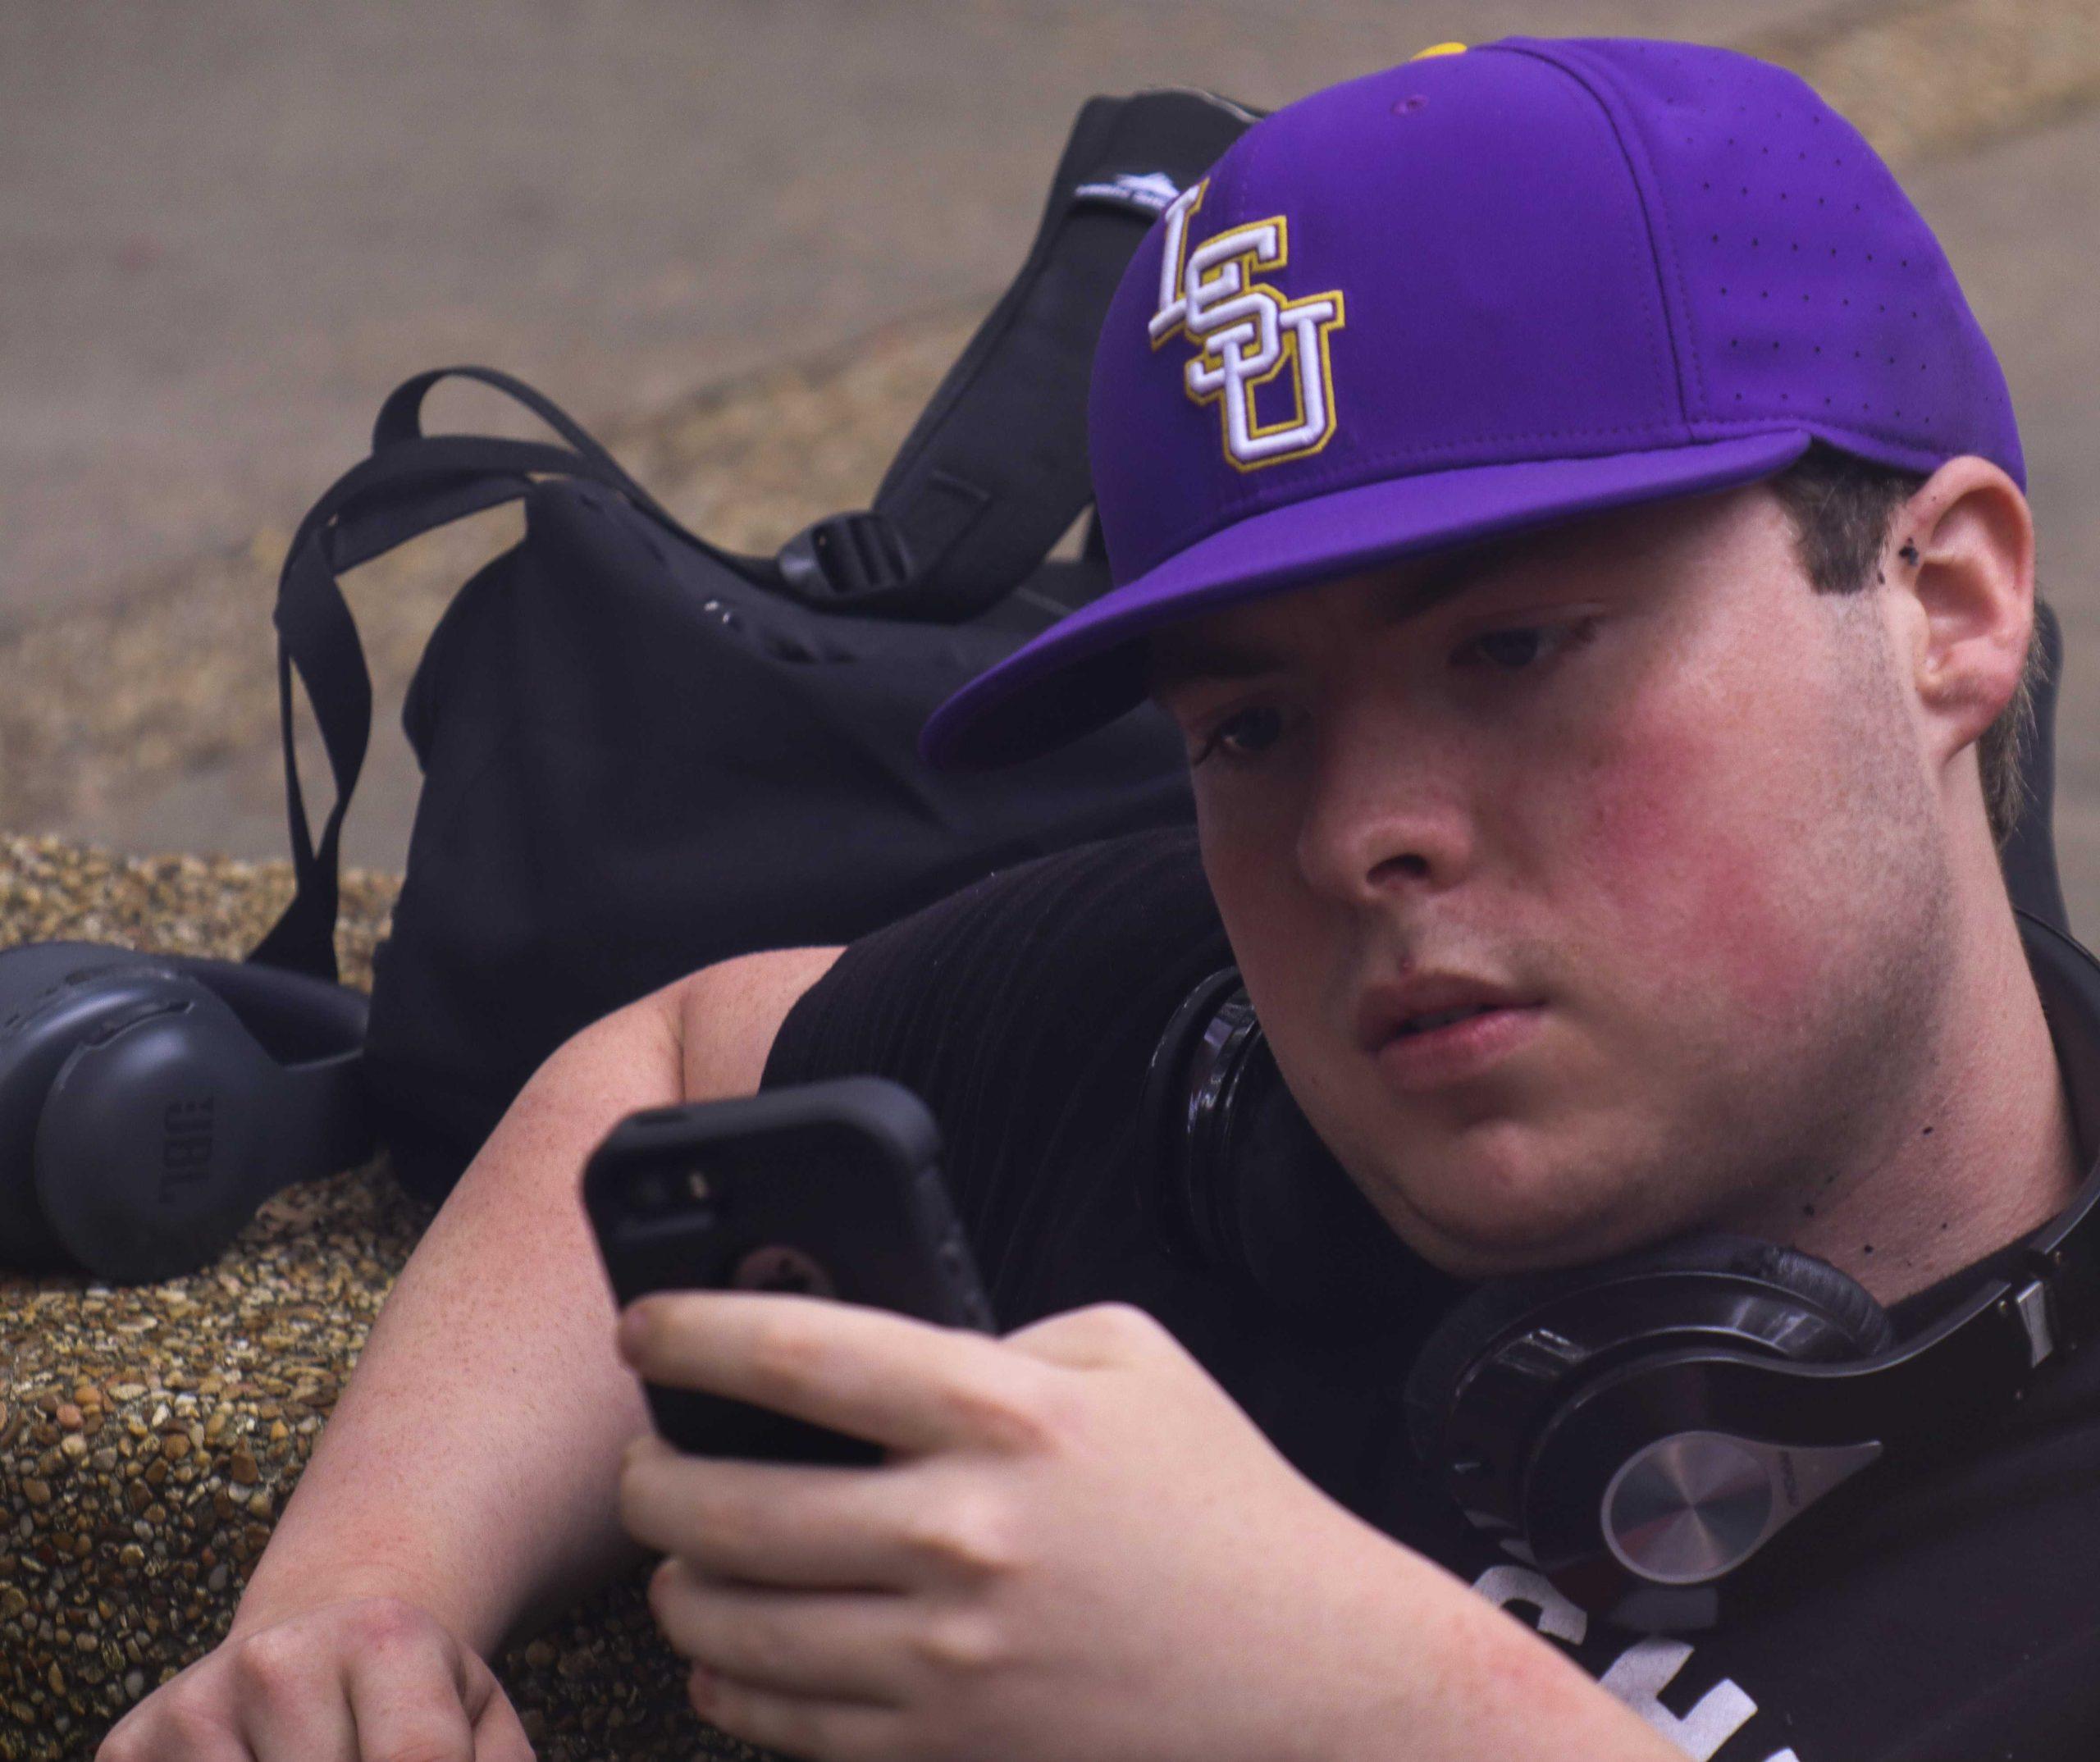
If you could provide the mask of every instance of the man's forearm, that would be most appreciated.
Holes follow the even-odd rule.
[[[781,1019],[840,952],[821,947],[756,952],[716,965],[616,1011],[565,1042],[529,1080],[447,1199],[398,1279],[235,1613],[237,1632],[341,1596],[392,1594],[425,1607],[486,1659],[646,1556],[619,1526],[617,1500],[622,1451],[650,1421],[637,1382],[614,1347],[615,1310],[580,1202],[582,1163],[620,1118],[641,1108],[753,1093]]]
[[[235,1626],[247,1627],[342,1594],[399,1594],[429,1609],[484,1657],[643,1556],[619,1529],[614,1503],[621,1449],[648,1419],[635,1378],[613,1348],[614,1308],[581,1210],[578,1186],[582,1162],[616,1121],[634,1109],[680,1100],[684,1077],[676,1016],[644,999],[571,1038],[529,1080],[418,1243],[375,1323],[361,1357],[243,1597]]]
[[[1366,1524],[1358,1564],[1335,1582],[1337,1645],[1322,1664],[1327,1680],[1312,1687],[1323,1762],[1684,1762],[1683,1752],[1545,1639],[1436,1566]]]

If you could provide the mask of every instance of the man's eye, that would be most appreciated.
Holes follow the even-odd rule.
[[[1216,724],[1190,764],[1199,765],[1215,753],[1221,752],[1230,760],[1243,763],[1258,756],[1281,736],[1282,712],[1275,706],[1254,706],[1233,713]]]
[[[1459,646],[1452,659],[1462,665],[1477,660],[1496,670],[1512,672],[1525,669],[1542,659],[1548,659],[1589,635],[1594,621],[1582,620],[1567,624],[1518,627],[1484,632]]]

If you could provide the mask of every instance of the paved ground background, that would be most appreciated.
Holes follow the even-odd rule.
[[[2100,249],[2100,13],[2093,0],[1577,0],[1435,7],[1404,0],[1217,0],[1208,5],[1043,0],[455,0],[443,8],[368,0],[300,9],[247,0],[0,7],[0,826],[139,851],[285,854],[269,604],[285,533],[314,495],[361,453],[372,412],[399,378],[446,360],[486,360],[537,382],[596,428],[684,517],[733,544],[769,545],[814,514],[861,501],[924,394],[1020,258],[1070,117],[1089,92],[1188,82],[1270,105],[1452,35],[1622,30],[1730,41],[1800,67],[1892,157],[1942,239],[2006,365],[2029,447],[2046,582],[2070,633],[2059,833],[2075,921],[2100,928],[2100,343],[2087,318]],[[350,863],[399,869],[418,780],[397,719],[401,688],[450,592],[509,529],[492,514],[349,577],[378,692],[373,746],[345,834]],[[494,403],[463,392],[432,400],[439,422],[522,431]],[[330,793],[310,732],[301,773],[321,809]]]

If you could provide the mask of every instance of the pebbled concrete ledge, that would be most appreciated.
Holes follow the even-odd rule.
[[[215,1646],[393,1282],[434,1212],[394,1180],[384,1155],[363,1167],[290,1188],[272,1199],[217,1262],[191,1276],[116,1289],[76,1276],[0,1276],[0,1762],[84,1762],[125,1710]],[[543,1762],[665,1762],[697,1755],[748,1759],[762,1754],[702,1724],[685,1699],[685,1666],[659,1636],[646,1602],[646,1569],[583,1603],[493,1663]],[[170,856],[129,859],[43,838],[0,837],[0,946],[68,937],[160,952],[239,957],[272,923],[292,892],[290,865]],[[345,877],[337,952],[347,981],[368,989],[371,948],[384,933],[399,885],[393,876],[355,870]]]

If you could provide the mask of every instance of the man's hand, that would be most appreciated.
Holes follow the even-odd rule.
[[[673,1647],[692,1661],[695,1708],[730,1735],[820,1762],[982,1762],[1113,1756],[1124,1762],[1585,1754],[1597,1760],[1677,1755],[1548,1646],[1444,1572],[1359,1520],[1304,1480],[1164,1327],[1137,1308],[1114,1303],[1062,1313],[998,1340],[861,1305],[778,1293],[692,1292],[641,1299],[623,1316],[621,1352],[646,1380],[746,1399],[883,1444],[889,1457],[877,1468],[760,1463],[687,1456],[646,1433],[629,1445],[620,1487],[621,1519],[633,1538],[668,1554],[651,1582],[651,1607]]]
[[[336,1597],[276,1620],[240,1621],[216,1649],[189,1664],[123,1715],[94,1752],[94,1762],[395,1762],[410,1756],[436,1762],[533,1762],[534,1751],[520,1719],[486,1662],[426,1609],[395,1595],[379,1595]]]

